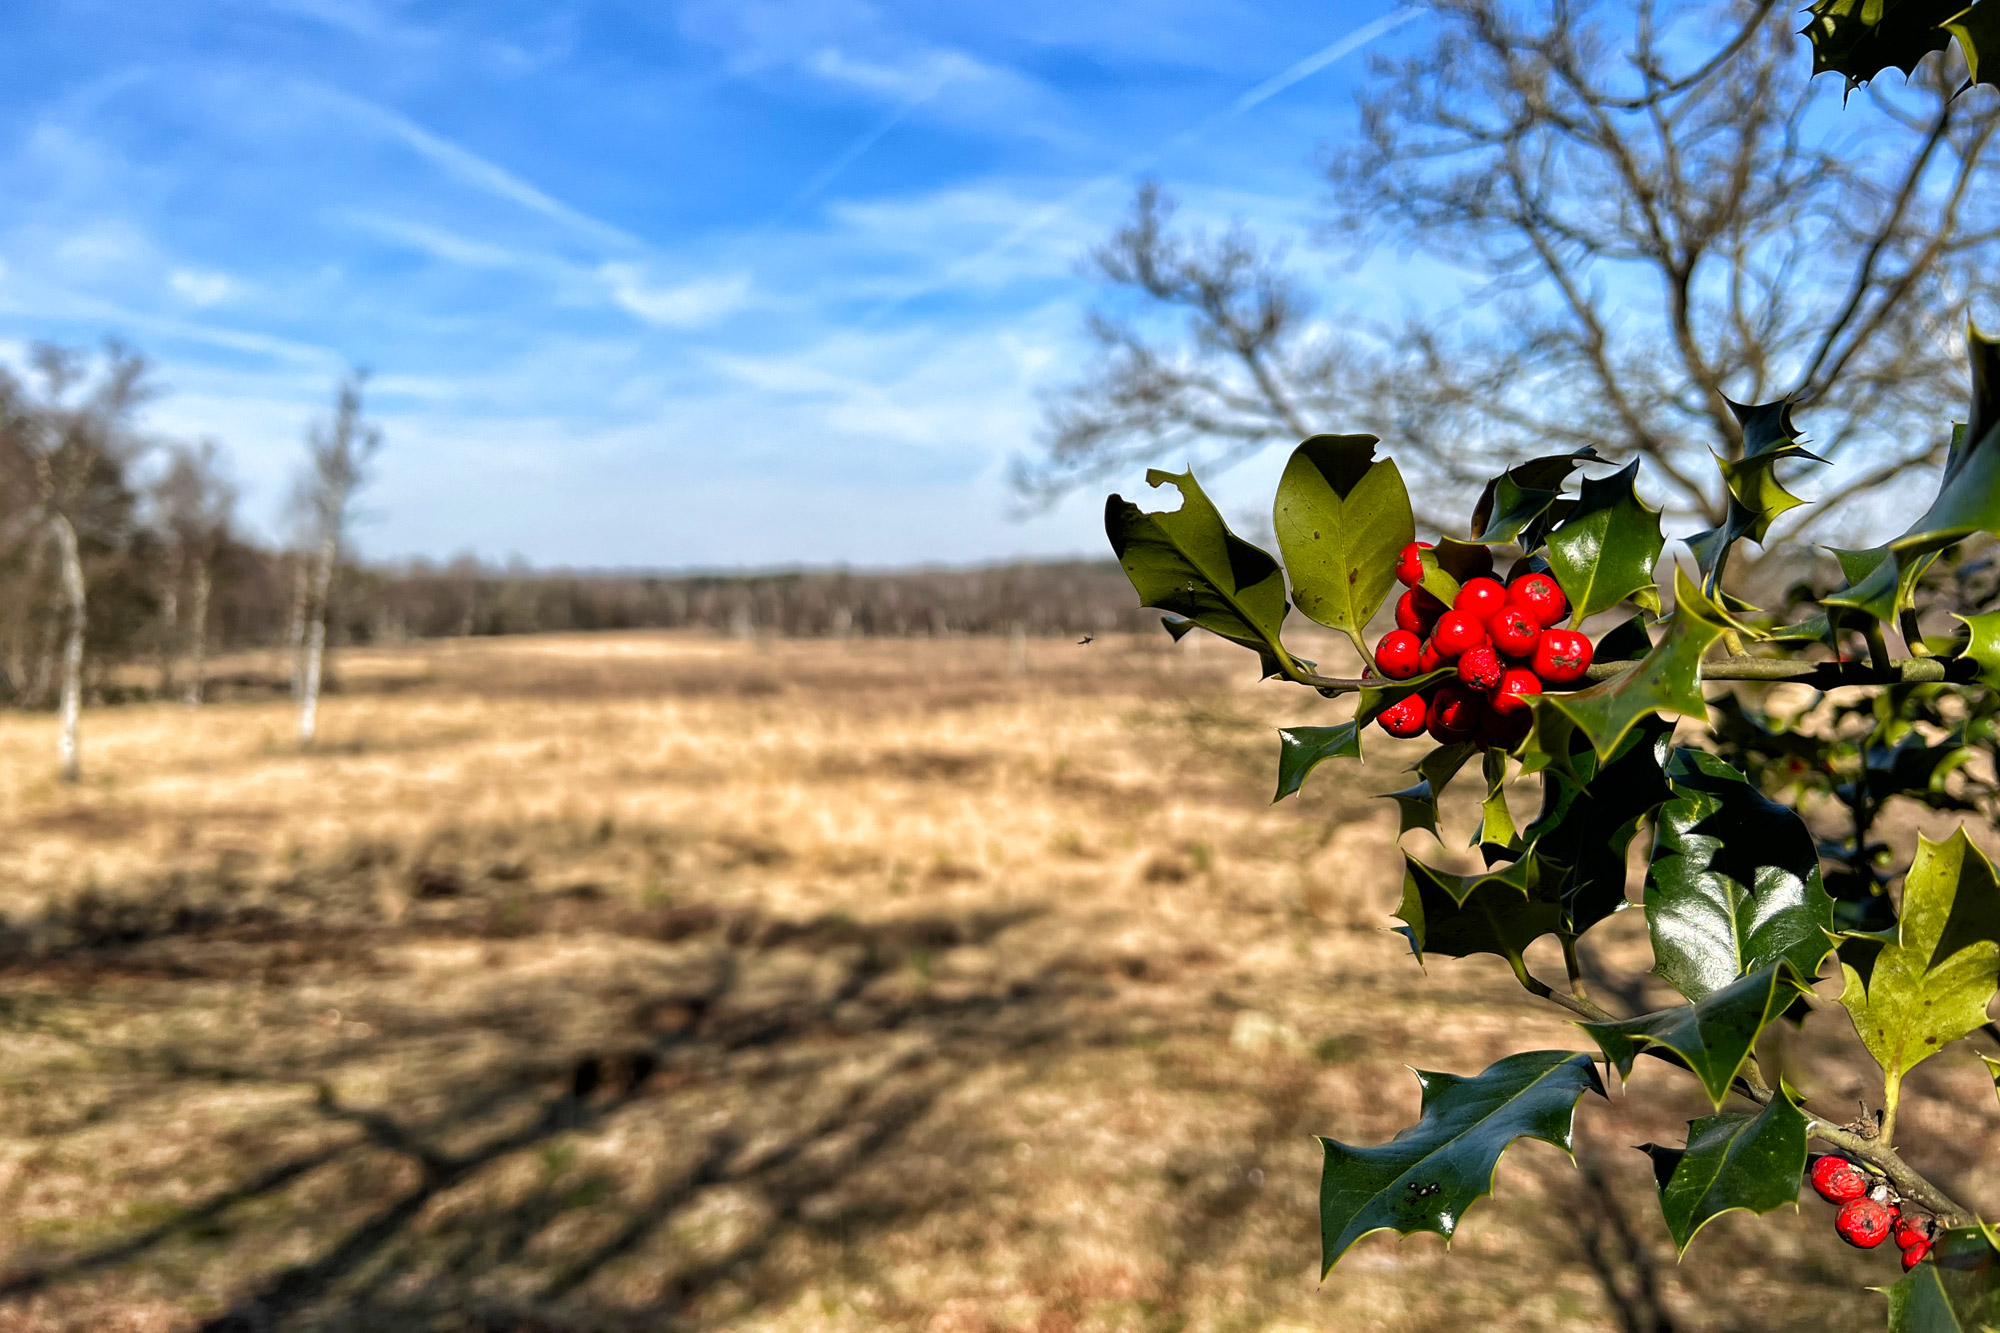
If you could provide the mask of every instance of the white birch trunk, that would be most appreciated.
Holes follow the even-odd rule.
[[[191,575],[192,602],[189,627],[190,672],[184,702],[190,707],[199,706],[203,701],[205,686],[205,664],[211,583],[207,560],[197,557]]]
[[[328,608],[333,572],[338,553],[337,540],[331,534],[322,540],[313,582],[310,619],[307,625],[298,733],[301,746],[310,746],[316,734],[317,709],[322,680]]]
[[[177,548],[170,558],[169,570],[161,606],[161,621],[159,651],[159,698],[169,699],[175,692],[175,670],[180,638],[178,590],[184,561],[183,553]]]
[[[287,633],[287,642],[290,661],[291,691],[295,699],[302,697],[304,690],[304,654],[310,582],[310,571],[306,560],[302,557],[296,561],[292,602]]]
[[[52,522],[60,566],[60,577],[66,604],[68,624],[62,659],[60,711],[59,756],[62,779],[73,782],[80,778],[79,721],[81,704],[84,640],[87,621],[87,600],[76,531],[66,516],[58,516]]]

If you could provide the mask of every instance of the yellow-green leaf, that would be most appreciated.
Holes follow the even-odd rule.
[[[1655,712],[1672,712],[1705,719],[1706,707],[1700,686],[1700,659],[1726,629],[1714,605],[1675,568],[1676,610],[1662,639],[1633,669],[1581,691],[1546,695],[1551,706],[1569,717],[1588,737],[1600,756],[1609,756],[1638,719]]]
[[[1277,488],[1273,518],[1277,538],[1291,582],[1293,602],[1301,612],[1328,628],[1353,633],[1365,626],[1395,585],[1395,563],[1400,550],[1414,539],[1414,521],[1404,481],[1393,460],[1373,458],[1377,436],[1363,435],[1315,435],[1296,447]]]

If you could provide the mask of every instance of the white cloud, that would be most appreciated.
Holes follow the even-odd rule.
[[[651,277],[644,265],[612,261],[597,270],[616,305],[652,325],[676,328],[692,328],[711,324],[744,306],[753,286],[747,274],[737,273],[697,279],[682,283],[660,283]]]
[[[226,274],[189,268],[175,268],[168,275],[168,284],[173,291],[189,304],[198,308],[208,308],[228,303],[239,298],[243,293],[243,284]]]

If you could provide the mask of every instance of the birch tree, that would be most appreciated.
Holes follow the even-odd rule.
[[[229,537],[237,492],[224,477],[220,450],[212,440],[195,446],[177,445],[172,449],[168,466],[151,488],[152,515],[166,546],[160,596],[160,660],[162,697],[171,697],[179,689],[186,704],[197,707],[203,700],[211,602],[216,560]],[[184,659],[189,667],[185,681],[178,679],[178,664]]]
[[[351,518],[354,495],[366,484],[373,458],[382,442],[381,430],[363,419],[364,371],[353,371],[339,385],[332,422],[313,426],[308,434],[308,460],[298,484],[297,503],[303,522],[301,559],[304,619],[297,671],[299,709],[298,734],[301,746],[310,746],[316,734],[318,703],[323,678],[328,616],[334,582]]]
[[[129,467],[147,446],[133,419],[150,394],[145,361],[137,352],[110,341],[95,368],[84,351],[43,344],[30,349],[31,385],[10,381],[0,399],[1,421],[14,488],[25,493],[24,528],[34,546],[32,562],[38,569],[49,559],[53,593],[48,648],[59,683],[58,759],[63,779],[75,782],[81,771],[79,735],[89,598],[85,544],[114,544],[130,526],[133,499],[125,480]]]

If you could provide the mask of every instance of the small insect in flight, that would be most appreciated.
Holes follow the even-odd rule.
[[[1088,644],[1094,641],[1094,636],[1086,635],[1078,641],[1079,646]]]

